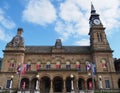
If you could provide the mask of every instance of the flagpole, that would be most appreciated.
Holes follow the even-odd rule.
[[[93,63],[91,63],[91,67],[92,65],[91,69],[92,77],[93,89],[92,88],[93,92],[94,93],[95,87],[94,77],[93,68]]]
[[[20,89],[20,86],[22,74],[22,64],[20,65],[20,69],[19,80],[18,89]]]
[[[20,66],[20,71],[19,78],[19,82],[18,89],[20,89],[21,81],[23,68],[23,60]]]

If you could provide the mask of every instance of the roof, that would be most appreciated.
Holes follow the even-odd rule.
[[[55,49],[57,50],[58,49],[58,50],[63,50],[62,52],[59,52],[59,53],[90,53],[90,46],[62,46],[62,48],[57,48],[55,46],[27,46],[25,47],[25,53],[52,53],[52,50]],[[57,52],[58,53],[58,52]]]

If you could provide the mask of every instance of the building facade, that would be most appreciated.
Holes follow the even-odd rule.
[[[4,54],[2,65],[2,68],[0,74],[0,84],[1,88],[23,89],[30,90],[28,89],[34,90],[38,90],[42,93],[64,92],[64,93],[72,91],[98,89],[119,89],[120,87],[120,77],[119,73],[116,72],[114,65],[114,61],[112,53],[113,51],[111,49],[105,33],[105,28],[102,23],[100,19],[99,14],[97,14],[95,9],[93,5],[91,3],[91,13],[89,21],[90,27],[89,31],[90,41],[90,45],[88,46],[66,46],[62,45],[62,43],[60,39],[56,39],[55,45],[51,46],[25,46],[24,43],[24,39],[22,36],[23,29],[22,28],[18,28],[17,34],[6,46],[5,50],[3,50]],[[95,72],[97,73],[92,73]]]

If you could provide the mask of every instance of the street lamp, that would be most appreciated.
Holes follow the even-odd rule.
[[[37,80],[36,81],[36,93],[39,93],[38,88],[39,90],[39,75],[36,75]]]
[[[103,88],[102,83],[102,76],[100,74],[99,79],[99,84],[101,90]]]
[[[71,93],[74,93],[74,88],[73,83],[74,75],[72,74],[70,75],[71,79]]]

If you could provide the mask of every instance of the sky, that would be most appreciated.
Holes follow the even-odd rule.
[[[7,43],[11,41],[11,40],[16,34],[19,27],[23,28],[24,32],[22,36],[24,37],[25,45],[36,46],[43,46],[45,45],[50,46],[48,45],[53,46],[55,43],[56,39],[61,39],[62,41],[62,45],[67,46],[89,46],[89,34],[88,36],[89,30],[89,20],[91,8],[91,2],[92,2],[96,10],[96,11],[100,16],[100,18],[103,24],[106,28],[105,32],[110,45],[111,49],[114,50],[113,55],[114,58],[120,58],[120,0],[0,0],[0,57],[3,57],[3,53],[2,50],[4,50]]]

